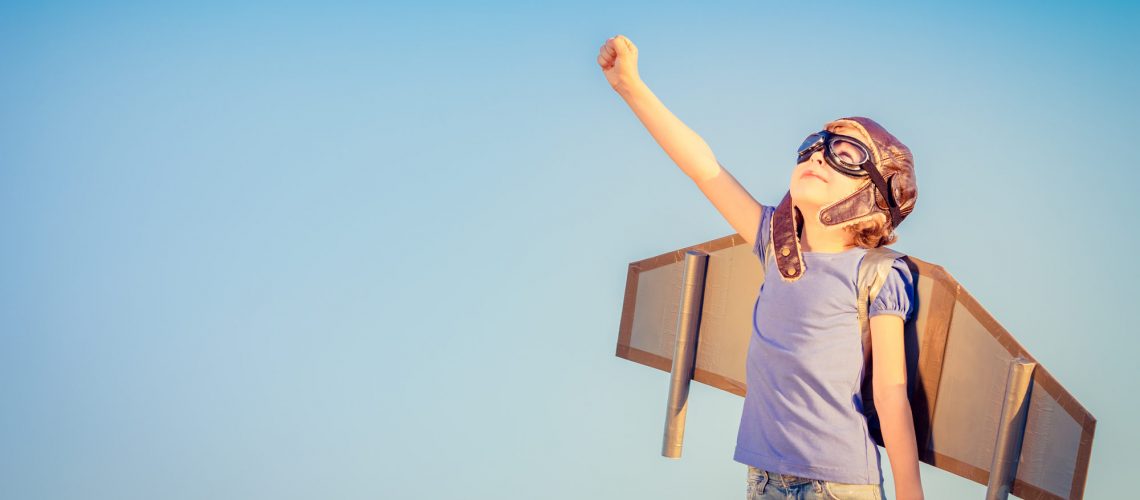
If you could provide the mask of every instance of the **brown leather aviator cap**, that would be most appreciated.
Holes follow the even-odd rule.
[[[848,117],[829,122],[824,129],[835,133],[841,124],[860,131],[856,138],[863,142],[869,137],[871,142],[864,144],[869,148],[875,169],[864,184],[849,196],[821,208],[815,215],[824,226],[847,226],[869,220],[877,213],[882,213],[895,229],[913,211],[917,198],[917,190],[912,153],[905,145],[876,122],[866,117]],[[770,236],[778,268],[784,281],[791,282],[798,280],[805,270],[799,239],[803,224],[803,214],[795,207],[789,190],[774,211]]]

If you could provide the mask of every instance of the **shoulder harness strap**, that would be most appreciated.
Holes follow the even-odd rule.
[[[879,247],[868,250],[859,265],[857,280],[858,299],[857,300],[858,312],[863,348],[864,362],[868,362],[871,354],[871,344],[869,320],[868,314],[870,305],[877,296],[885,282],[895,260],[906,255],[885,247]]]

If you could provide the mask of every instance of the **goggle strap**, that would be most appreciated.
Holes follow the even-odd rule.
[[[887,202],[890,212],[891,218],[890,225],[895,226],[897,221],[901,221],[901,213],[896,202],[891,195],[889,189],[885,180],[879,172],[874,162],[869,160],[872,165],[871,168],[863,168],[869,174],[874,185]]]

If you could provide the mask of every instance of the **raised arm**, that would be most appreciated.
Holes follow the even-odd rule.
[[[735,231],[752,245],[760,222],[762,206],[748,192],[716,159],[711,149],[703,139],[672,114],[640,78],[637,68],[637,48],[625,36],[619,35],[608,40],[601,48],[598,61],[611,87],[621,96],[655,140],[686,175],[690,177]]]

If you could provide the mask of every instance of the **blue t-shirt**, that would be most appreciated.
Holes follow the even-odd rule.
[[[836,253],[803,252],[805,272],[796,282],[783,282],[773,262],[765,263],[764,250],[770,236],[768,228],[775,207],[764,206],[753,251],[765,267],[765,278],[754,306],[753,325],[746,362],[746,393],[733,460],[778,473],[831,481],[860,484],[883,483],[879,451],[870,434],[862,411],[861,386],[864,369],[856,290],[857,268],[867,249],[859,247]],[[896,260],[889,276],[869,310],[869,316],[892,314],[908,319],[914,291],[912,274],[901,258]]]

